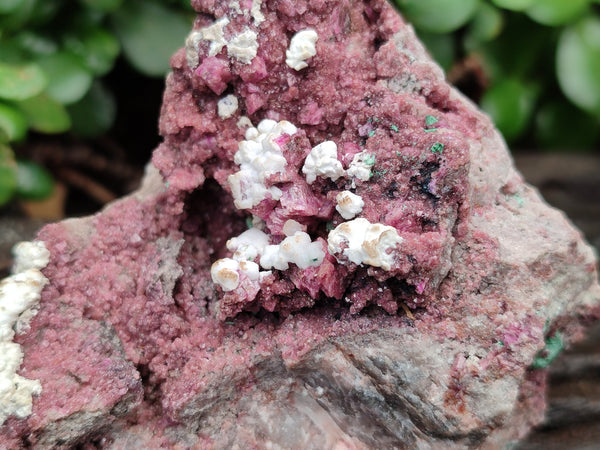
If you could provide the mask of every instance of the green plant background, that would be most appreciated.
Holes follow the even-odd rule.
[[[83,138],[94,138],[108,132],[115,121],[117,101],[104,82],[120,56],[142,77],[163,77],[169,71],[169,56],[183,44],[195,17],[188,0],[1,0],[0,5],[0,206],[14,198],[39,199],[49,195],[54,187],[52,177],[42,166],[19,158],[19,148],[33,135],[68,133]],[[512,147],[540,148],[544,151],[592,151],[598,148],[600,127],[600,0],[395,0],[394,4],[413,25],[428,49],[446,71],[492,117]]]

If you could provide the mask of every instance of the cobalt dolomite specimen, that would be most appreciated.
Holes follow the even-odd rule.
[[[41,271],[48,280],[29,331],[14,337],[25,355],[18,375],[42,384],[28,418],[9,417],[0,428],[0,448],[65,448],[81,444],[89,448],[434,448],[499,447],[521,437],[543,417],[546,368],[558,348],[581,336],[585,325],[600,315],[595,256],[561,213],[548,207],[514,169],[506,147],[488,119],[445,82],[441,70],[429,59],[409,26],[384,1],[205,1],[192,1],[199,15],[185,48],[173,56],[159,127],[164,138],[140,190],[92,217],[69,220],[42,228],[37,238],[50,250],[50,263]]]

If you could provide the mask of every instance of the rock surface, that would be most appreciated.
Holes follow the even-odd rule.
[[[9,418],[0,428],[0,447],[66,448],[78,444],[102,448],[241,448],[273,446],[283,448],[432,448],[498,447],[518,439],[543,418],[546,367],[561,347],[580,337],[584,326],[600,316],[600,290],[593,253],[560,212],[547,207],[514,169],[505,145],[487,118],[445,83],[440,69],[432,63],[413,33],[384,1],[192,2],[200,13],[186,48],[174,55],[161,117],[162,143],[140,190],[92,217],[45,226],[38,235],[52,255],[43,273],[49,280],[30,331],[15,338],[25,353],[20,375],[41,381],[42,393],[34,399],[33,414],[25,419]],[[211,263],[234,256],[225,241],[242,233],[253,218],[275,246],[284,240],[289,219],[325,251],[320,265],[300,269],[297,262],[256,279],[240,268],[235,289],[228,291],[211,280]],[[337,194],[347,189],[362,197],[365,205],[358,216],[394,228],[400,238],[378,255],[390,265],[356,264],[328,249],[329,230],[347,221],[335,210]],[[244,210],[235,207],[230,176],[241,171],[238,143],[254,139],[245,131],[265,119],[292,122],[298,131],[274,136],[269,152],[274,162],[279,152],[286,158],[283,168],[251,180],[270,193]],[[298,70],[285,64],[290,38],[306,28],[317,31],[316,55],[305,58],[306,66]],[[329,159],[310,184],[301,168],[312,148],[333,140],[342,170]]]

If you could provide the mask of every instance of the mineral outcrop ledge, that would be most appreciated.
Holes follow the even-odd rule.
[[[81,444],[89,448],[441,448],[496,447],[519,439],[543,417],[546,368],[559,348],[580,337],[586,325],[600,315],[596,262],[591,250],[561,213],[548,207],[515,170],[504,143],[490,121],[446,82],[408,26],[385,1],[253,1],[192,1],[199,14],[185,48],[173,56],[161,116],[162,142],[140,190],[92,217],[69,220],[44,227],[37,236],[51,253],[43,273],[48,280],[29,330],[14,337],[24,353],[20,376],[41,382],[42,392],[33,398],[33,413],[25,419],[9,417],[0,428],[0,447],[66,448]]]

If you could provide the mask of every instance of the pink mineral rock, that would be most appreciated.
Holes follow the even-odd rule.
[[[592,251],[561,213],[548,207],[515,170],[504,143],[489,120],[447,83],[410,28],[386,2],[337,0],[223,1],[193,0],[198,17],[184,48],[173,56],[160,121],[163,138],[140,190],[92,217],[45,226],[38,235],[50,252],[50,262],[42,271],[48,280],[29,330],[14,337],[25,355],[18,374],[41,383],[41,394],[33,396],[33,413],[25,418],[9,417],[0,428],[0,448],[265,448],[496,448],[521,438],[544,417],[546,367],[560,349],[581,336],[585,325],[600,316],[596,263]]]

